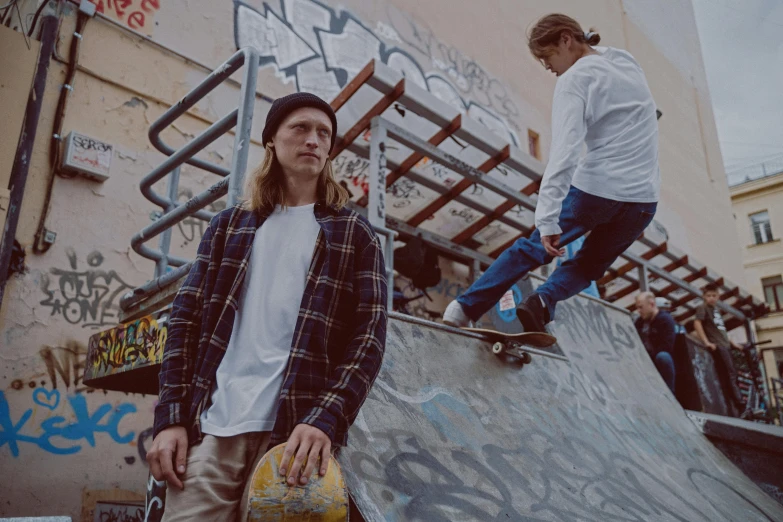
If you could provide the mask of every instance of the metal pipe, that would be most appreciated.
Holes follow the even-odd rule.
[[[394,242],[398,234],[398,233],[385,227],[374,227],[374,230],[380,235],[384,236],[384,248],[383,253],[384,257],[387,281],[387,288],[390,289],[387,293],[387,308],[390,312],[393,308],[393,295],[394,273]]]
[[[150,126],[148,136],[154,147],[170,157],[142,180],[141,187],[142,194],[153,203],[165,209],[171,203],[152,189],[154,183],[184,162],[224,177],[229,176],[231,172],[240,172],[239,177],[229,184],[229,205],[233,205],[241,192],[241,187],[250,146],[250,130],[255,100],[255,93],[257,73],[258,52],[251,48],[245,48],[236,53],[214,71],[203,81],[172,106]],[[241,87],[239,107],[208,127],[205,131],[177,151],[163,142],[160,133],[243,65],[245,65],[245,77]],[[195,158],[195,154],[235,126],[239,127],[236,132],[232,166],[230,170],[216,164]],[[206,221],[211,217],[201,211],[196,217]]]
[[[245,73],[240,95],[237,119],[237,130],[235,134],[234,144],[228,189],[227,205],[231,207],[237,203],[241,197],[244,177],[248,161],[250,146],[250,133],[252,125],[255,101],[255,94],[258,72],[259,54],[253,47],[243,49],[243,60]]]
[[[423,140],[412,133],[384,119],[383,124],[388,135],[405,146],[418,151],[433,160],[474,182],[479,184],[515,203],[534,212],[537,204],[529,197],[490,177],[485,173]]]
[[[170,156],[174,153],[174,149],[163,142],[160,136],[161,132],[216,87],[228,78],[250,59],[254,64],[258,64],[257,52],[248,47],[238,51],[221,65],[211,72],[209,76],[171,107],[151,125],[148,134],[151,144],[162,153]],[[192,157],[186,163],[221,176],[228,176],[229,170],[219,165]],[[243,84],[241,99],[251,98],[245,92]],[[255,98],[255,83],[254,81],[252,96],[253,102]],[[257,67],[253,70],[257,74]]]
[[[32,251],[36,254],[42,254],[48,251],[52,243],[43,241],[47,231],[45,226],[49,214],[56,175],[57,171],[60,167],[60,159],[61,149],[60,145],[63,123],[68,105],[68,101],[73,93],[72,89],[65,88],[66,85],[73,86],[79,59],[81,46],[83,38],[75,35],[83,35],[89,17],[84,13],[78,10],[74,33],[71,39],[69,51],[69,60],[66,64],[66,76],[59,96],[57,108],[55,112],[52,135],[50,139],[49,158],[49,168],[46,191],[32,246]],[[56,42],[52,54],[55,59],[58,59],[57,44]],[[58,39],[62,20],[58,20]],[[48,2],[42,2],[42,6]]]
[[[369,178],[368,219],[373,226],[385,226],[386,208],[385,198],[386,190],[386,130],[384,120],[377,116],[372,118],[371,125]]]
[[[478,261],[485,266],[489,266],[495,260],[491,257],[452,242],[440,235],[430,232],[426,230],[413,227],[391,215],[387,215],[386,220],[388,228],[407,238],[415,236],[420,236],[424,241],[432,246],[451,259],[456,259],[466,263],[474,259]],[[347,207],[366,217],[367,215],[367,209],[359,206],[350,200]]]
[[[763,356],[763,352],[757,349],[758,359],[758,364],[761,374],[765,399],[768,409],[771,402],[771,398]],[[748,341],[751,347],[755,347],[757,343],[754,331],[752,326],[752,322],[750,318],[746,319],[744,324]]]
[[[165,209],[171,202],[161,196],[152,190],[152,185],[184,163],[188,163],[188,159],[209,145],[236,125],[238,109],[234,110],[210,126],[180,149],[170,156],[143,178],[140,184],[142,194],[151,202]]]
[[[638,265],[638,282],[639,288],[641,292],[647,292],[649,289],[649,281],[648,270],[646,265]]]
[[[169,263],[168,254],[169,256],[172,232],[173,226],[163,231],[159,244],[159,249],[163,256],[158,261],[156,265],[155,274],[156,278],[161,276],[167,271]],[[174,169],[167,181],[167,186],[168,198],[172,203],[165,209],[167,213],[173,211],[176,206],[175,202],[177,198],[180,175],[180,167]]]
[[[155,293],[169,286],[188,274],[188,273],[194,262],[191,262],[179,267],[128,292],[120,298],[119,304],[120,308],[124,311],[143,301]]]
[[[424,176],[411,171],[406,172],[405,177],[410,180],[423,186],[428,189],[441,195],[447,194],[450,190],[443,185]],[[489,215],[495,211],[463,195],[454,197],[453,201],[460,203],[484,215]],[[531,228],[504,215],[497,217],[496,221],[500,222],[525,234],[531,233]],[[368,148],[361,145],[355,141],[345,149],[367,160],[370,156]],[[387,157],[386,162],[388,170],[394,170],[398,168],[400,164]]]
[[[133,236],[131,240],[131,247],[140,255],[149,259],[159,260],[163,254],[144,245],[145,242],[153,238],[162,232],[193,214],[196,209],[200,209],[224,196],[227,192],[230,178],[224,178],[205,191],[195,196],[183,204],[178,206]],[[189,260],[169,256],[169,262],[173,265],[184,265]]]
[[[620,255],[628,260],[640,265],[645,265],[649,271],[689,292],[697,297],[702,297],[702,291],[695,287],[660,268],[637,255],[627,251]],[[739,310],[725,303],[719,301],[716,305],[719,308],[732,315],[746,321],[746,316]]]
[[[2,305],[15,238],[17,230],[25,187],[27,181],[33,147],[37,131],[52,54],[56,43],[58,17],[48,12],[41,23],[41,42],[32,86],[28,99],[19,139],[9,179],[10,199],[5,223],[0,240],[0,306]]]

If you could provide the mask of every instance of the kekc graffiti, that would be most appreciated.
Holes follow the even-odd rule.
[[[128,415],[137,411],[136,406],[127,402],[115,406],[107,403],[99,406],[91,412],[84,395],[73,395],[66,397],[68,408],[68,416],[74,419],[69,422],[64,415],[54,415],[38,421],[39,413],[56,412],[63,401],[59,390],[48,390],[44,388],[36,388],[32,393],[32,400],[35,406],[27,409],[19,416],[18,420],[14,420],[4,393],[0,390],[0,449],[7,445],[12,456],[16,458],[20,455],[20,443],[27,443],[54,455],[67,455],[80,452],[84,442],[95,448],[97,434],[106,433],[115,443],[126,444],[134,440],[134,432],[120,433],[119,423]],[[35,413],[36,420],[30,422]]]

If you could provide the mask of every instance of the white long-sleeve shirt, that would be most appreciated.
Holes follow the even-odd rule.
[[[658,202],[660,190],[660,175],[658,161],[658,130],[656,108],[643,71],[631,54],[625,51],[612,48],[596,48],[598,55],[588,55],[578,60],[571,68],[558,78],[553,99],[552,116],[552,139],[549,160],[541,183],[535,216],[535,223],[542,236],[559,234],[563,231],[558,224],[562,203],[571,185],[589,194],[624,202]],[[580,159],[584,144],[587,150],[585,156]]]

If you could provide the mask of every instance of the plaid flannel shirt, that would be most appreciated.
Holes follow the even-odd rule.
[[[272,435],[272,444],[285,442],[296,425],[305,423],[325,431],[335,446],[345,446],[349,427],[355,419],[380,369],[385,346],[387,311],[387,286],[381,243],[367,220],[351,210],[334,208],[318,201],[313,212],[321,228],[310,266],[280,395],[278,412]],[[208,407],[217,370],[228,345],[255,234],[267,216],[236,206],[221,212],[212,219],[201,241],[195,262],[173,303],[160,373],[159,402],[155,409],[154,435],[169,426],[179,425],[188,428],[190,445],[203,439],[200,422],[201,413]]]

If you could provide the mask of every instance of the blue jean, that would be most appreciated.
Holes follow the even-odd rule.
[[[655,366],[667,385],[673,394],[675,391],[675,375],[676,377],[674,362],[671,354],[667,352],[664,351],[657,353],[654,359]]]
[[[559,222],[562,232],[559,245],[564,246],[590,232],[583,245],[573,258],[567,260],[555,270],[545,283],[535,291],[546,304],[550,318],[554,318],[556,303],[577,294],[589,286],[591,282],[600,278],[616,259],[637,239],[652,220],[658,203],[632,203],[615,201],[586,193],[572,186],[563,202]],[[501,254],[482,276],[463,294],[456,299],[471,320],[476,321],[496,304],[509,288],[530,271],[550,262],[553,258],[546,251],[541,243],[539,230],[535,230],[529,238],[521,238]]]

